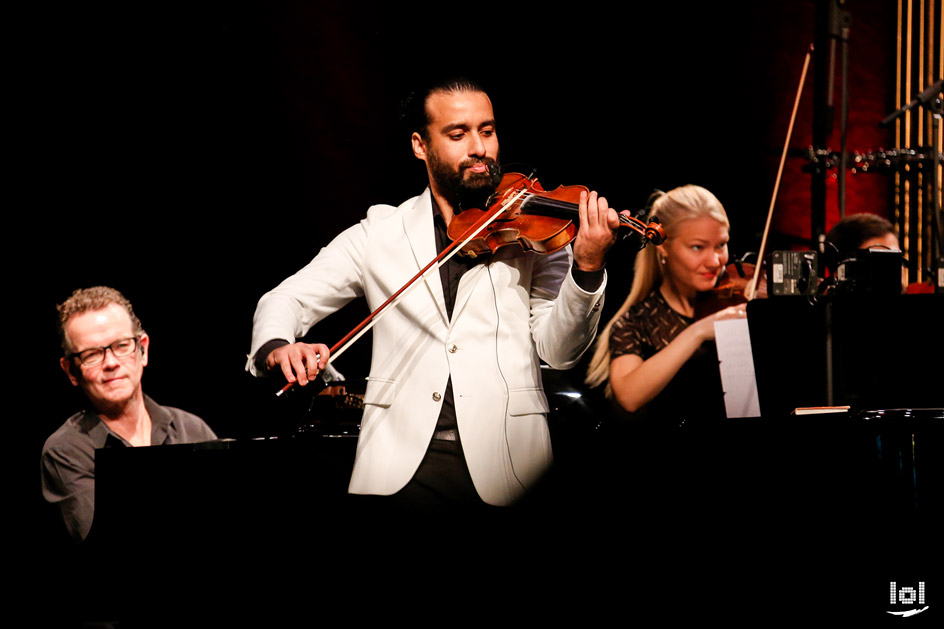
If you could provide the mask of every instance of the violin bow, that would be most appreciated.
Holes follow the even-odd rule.
[[[489,214],[485,215],[479,223],[471,225],[461,237],[453,241],[415,275],[372,312],[360,323],[333,346],[329,350],[328,364],[342,354],[377,323],[387,311],[393,308],[417,285],[417,281],[433,269],[438,269],[500,216],[520,198],[528,190],[524,188],[508,198]],[[294,386],[296,382],[289,382],[276,393],[277,397],[281,396]]]
[[[810,44],[805,57],[793,108],[781,157],[767,216],[758,257],[758,264],[757,269],[750,281],[745,296],[748,302],[753,300],[756,295],[757,287],[764,258],[764,253],[771,223],[775,202],[777,197],[788,150],[809,64],[814,48],[813,44]]]

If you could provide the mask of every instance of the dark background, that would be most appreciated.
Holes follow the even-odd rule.
[[[600,191],[618,208],[640,210],[652,191],[695,182],[715,192],[732,219],[731,254],[757,251],[804,57],[813,37],[817,1],[580,3],[558,11],[541,2],[453,3],[198,1],[163,2],[45,3],[12,13],[8,84],[13,111],[6,119],[11,142],[5,256],[8,309],[14,312],[4,389],[12,403],[14,488],[22,490],[31,515],[40,510],[38,462],[43,440],[83,403],[59,368],[54,308],[76,288],[103,284],[117,287],[131,300],[152,340],[144,390],[160,402],[201,415],[221,437],[274,435],[292,412],[272,395],[272,383],[254,381],[244,371],[255,305],[261,295],[308,262],[334,235],[360,219],[372,203],[396,204],[423,191],[426,173],[397,124],[397,105],[415,83],[436,74],[469,74],[484,84],[495,106],[503,161],[535,167],[546,188],[578,183]],[[895,0],[849,0],[845,7],[853,14],[850,151],[892,146],[892,136],[876,123],[894,108]],[[774,221],[773,248],[809,247],[810,183],[802,153],[811,143],[813,67],[826,57],[814,57],[803,95]],[[849,210],[889,214],[889,174],[849,177]],[[606,321],[628,293],[634,247],[622,247],[611,254]],[[317,327],[317,340],[332,344],[367,314],[364,304],[352,304]],[[350,379],[367,376],[370,343],[363,340],[336,363]],[[769,522],[758,522],[751,542],[764,550],[781,546]],[[828,181],[828,227],[838,218],[833,178]],[[629,566],[635,546],[622,545]],[[838,150],[838,121],[829,146]],[[28,528],[35,519],[13,517]],[[711,580],[713,566],[699,572]]]
[[[578,183],[603,192],[616,208],[640,209],[651,191],[694,182],[714,191],[732,219],[732,254],[757,250],[805,52],[812,40],[815,2],[644,3],[617,12],[593,1],[566,12],[520,4],[427,7],[376,2],[258,2],[253,1],[46,6],[26,12],[14,24],[23,44],[18,49],[13,185],[20,191],[9,209],[7,277],[29,297],[18,301],[18,339],[27,341],[18,389],[44,401],[41,416],[31,419],[33,453],[79,402],[58,367],[53,308],[76,288],[106,283],[128,295],[152,338],[151,360],[145,379],[147,392],[163,403],[183,407],[204,417],[222,436],[264,432],[273,402],[243,375],[255,302],[267,290],[302,266],[338,232],[360,219],[372,203],[399,203],[425,186],[425,173],[396,122],[398,103],[415,83],[437,73],[464,73],[477,77],[491,94],[498,118],[503,162],[535,167],[546,188]],[[853,79],[868,86],[852,93],[878,116],[894,109],[887,69],[893,64],[894,1],[847,2],[855,18]],[[804,159],[791,158],[782,188],[780,246],[804,246],[809,235],[809,176],[800,171]],[[625,246],[611,256],[608,313],[617,307],[628,291],[634,248]],[[332,317],[318,328],[318,339],[331,345],[367,313],[359,303]],[[361,342],[336,364],[348,377],[366,376],[370,344]],[[810,143],[811,73],[791,146],[802,149]],[[884,185],[884,174],[852,178],[852,184]],[[887,211],[883,187],[864,209]],[[873,121],[858,125],[874,136]]]
[[[201,415],[221,437],[271,436],[286,419],[268,383],[253,381],[244,371],[255,304],[261,295],[308,262],[337,233],[360,219],[372,203],[396,204],[423,191],[425,172],[396,123],[398,103],[418,81],[436,74],[469,74],[483,83],[495,105],[503,161],[536,167],[545,188],[578,183],[600,191],[618,208],[640,210],[652,191],[695,182],[715,192],[732,218],[732,254],[757,251],[806,49],[812,41],[817,1],[584,3],[558,10],[540,2],[456,3],[181,1],[47,4],[17,11],[9,22],[13,44],[8,82],[15,112],[7,119],[12,141],[4,260],[13,322],[5,390],[14,402],[16,488],[25,488],[28,504],[37,505],[41,444],[82,402],[59,369],[54,308],[76,288],[104,284],[120,289],[132,302],[152,340],[144,390],[160,402]],[[875,124],[894,108],[895,0],[849,0],[853,57],[850,150],[891,147],[891,136]],[[809,180],[801,154],[811,142],[812,79],[809,75],[796,125],[771,247],[809,247]],[[887,174],[850,178],[849,210],[888,213]],[[626,296],[631,279],[633,247],[622,247],[611,254],[605,321]],[[317,340],[332,344],[368,313],[362,304],[352,304],[317,327]],[[361,341],[336,363],[350,379],[367,376],[370,344]],[[837,220],[834,184],[830,184],[829,222]],[[830,146],[838,149],[838,125]]]

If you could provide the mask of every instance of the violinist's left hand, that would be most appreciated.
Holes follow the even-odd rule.
[[[578,207],[579,225],[573,245],[574,260],[581,271],[597,271],[603,268],[606,255],[617,239],[617,235],[620,224],[617,212],[608,206],[606,199],[595,192],[581,191]]]

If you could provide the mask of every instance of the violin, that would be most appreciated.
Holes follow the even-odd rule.
[[[728,307],[748,303],[748,291],[757,269],[755,264],[744,262],[745,255],[740,259],[726,265],[714,288],[698,294],[695,303],[695,318],[700,319],[720,311]]]
[[[461,247],[459,254],[470,257],[492,254],[502,247],[518,244],[522,250],[543,254],[554,253],[572,242],[576,236],[580,193],[589,189],[582,185],[562,186],[547,192],[539,182],[520,173],[505,173],[495,193],[489,199],[489,210],[467,209],[455,215],[450,223],[447,234],[452,241],[461,240],[463,235],[482,221],[485,216],[494,212],[501,212],[480,233]],[[658,245],[665,241],[665,232],[657,218],[652,218],[649,223],[619,213],[620,225],[642,237],[642,248],[649,242]]]
[[[518,243],[526,252],[551,253],[564,247],[576,238],[579,198],[580,192],[588,189],[582,186],[564,186],[550,192],[545,191],[538,182],[519,173],[508,173],[503,176],[496,192],[490,196],[488,212],[476,209],[465,210],[455,215],[450,223],[447,233],[452,242],[446,248],[338,342],[329,349],[329,362],[333,361],[376,324],[384,314],[394,307],[418,284],[417,280],[441,266],[456,253],[463,252],[470,257],[492,252],[504,246]],[[648,243],[661,244],[665,238],[665,231],[657,219],[653,219],[647,224],[637,219],[620,214],[620,223],[643,237],[642,247]],[[295,383],[289,382],[275,394],[279,397],[292,388]]]

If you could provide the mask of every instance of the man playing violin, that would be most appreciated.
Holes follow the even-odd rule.
[[[620,218],[596,192],[583,192],[579,202],[579,229],[571,247],[544,256],[509,246],[470,261],[452,257],[435,272],[431,271],[374,326],[371,368],[364,400],[365,407],[349,491],[354,494],[393,495],[408,505],[510,505],[533,487],[553,460],[547,424],[548,403],[541,385],[540,360],[559,370],[573,367],[594,339],[605,289],[604,257],[615,241]],[[256,309],[248,370],[254,374],[275,373],[303,387],[325,369],[331,356],[327,345],[297,342],[316,322],[361,295],[373,311],[448,246],[447,226],[463,208],[481,208],[496,187],[500,148],[491,100],[480,86],[463,78],[435,84],[408,101],[402,117],[409,127],[414,155],[426,164],[429,188],[398,206],[373,205],[361,222],[340,234],[305,267],[261,298]]]

